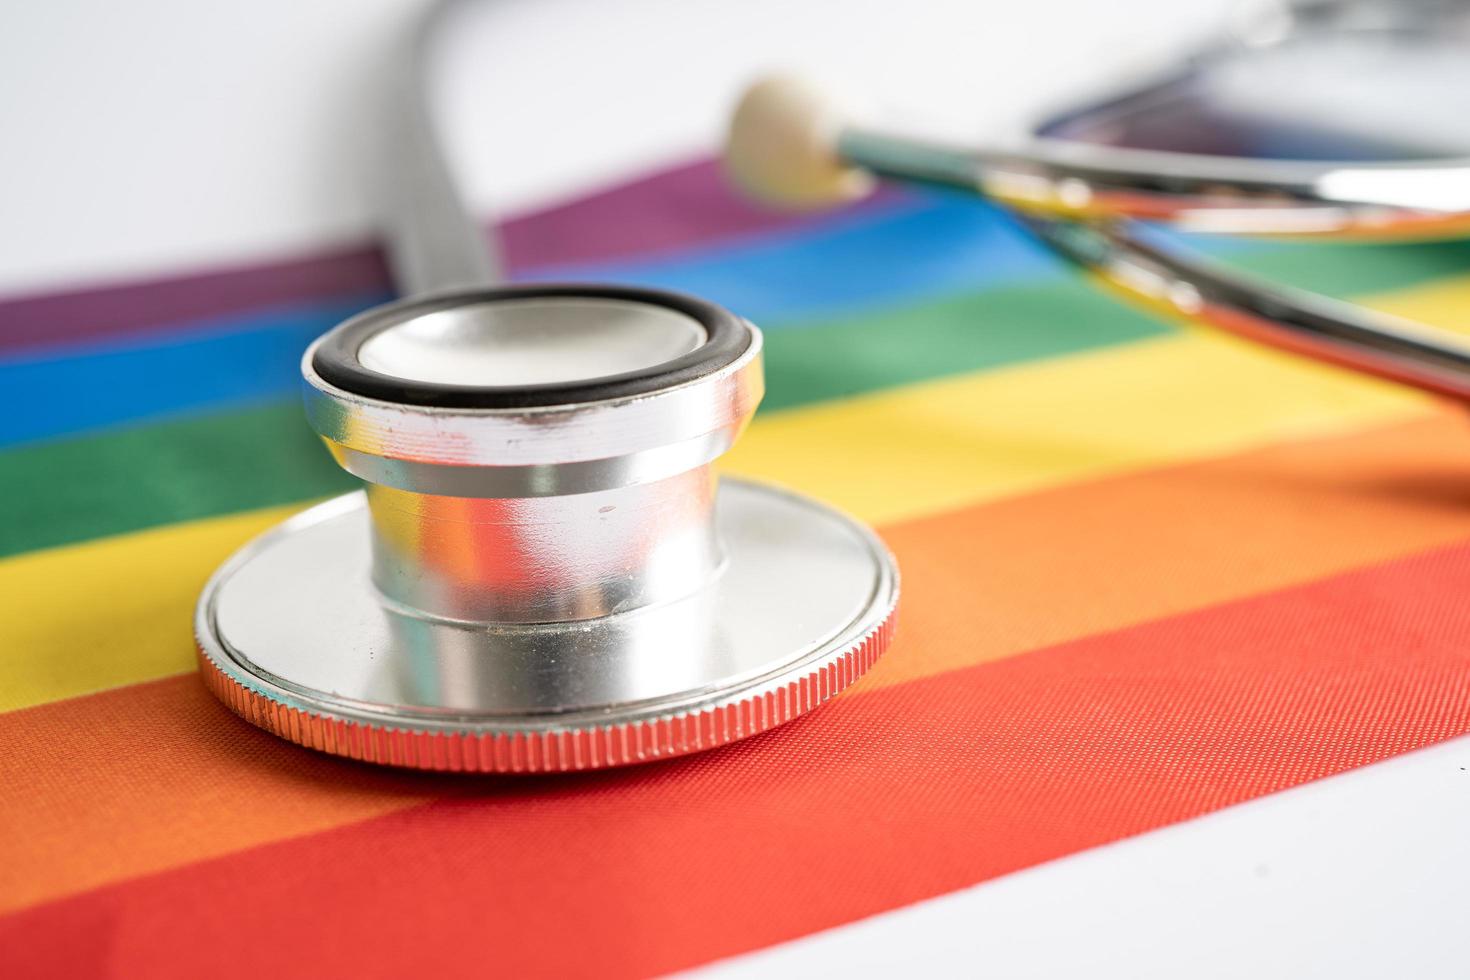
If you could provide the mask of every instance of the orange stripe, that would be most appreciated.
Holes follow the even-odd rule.
[[[1348,436],[1279,445],[1231,457],[1064,487],[887,528],[884,536],[899,555],[904,581],[900,654],[882,658],[859,689],[867,690],[1311,580],[1470,536],[1470,428],[1459,410],[1431,418]]]
[[[0,715],[0,787],[32,787],[25,793],[7,793],[0,817],[0,908],[11,908],[115,880],[265,842],[323,830],[443,796],[450,786],[391,769],[341,764],[313,751],[281,751],[279,740],[231,717],[191,674]]]
[[[806,934],[1420,747],[1470,730],[1470,544],[847,699],[785,728],[702,756],[628,770],[562,778],[468,780],[478,793],[118,885],[0,919],[0,976],[257,977],[276,973],[354,975],[644,976],[693,965]],[[254,808],[242,807],[232,819],[247,822]]]
[[[1075,486],[892,527],[885,533],[904,567],[907,603],[899,640],[860,692],[1376,562],[1470,535],[1470,435],[1459,416],[1441,416],[1386,429]],[[378,771],[295,749],[238,722],[213,703],[192,675],[0,715],[0,786],[30,783],[42,772],[90,774],[51,781],[44,792],[15,795],[0,811],[0,906],[12,909],[114,881],[395,810],[477,784]],[[184,822],[160,820],[160,814],[189,814]]]

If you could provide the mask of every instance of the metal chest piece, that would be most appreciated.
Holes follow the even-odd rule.
[[[712,464],[742,432],[762,394],[759,330],[716,306],[681,296],[620,287],[495,287],[407,301],[365,312],[318,339],[303,359],[308,418],[340,465],[368,483],[366,489],[316,506],[245,546],[218,570],[199,599],[196,628],[205,682],[237,714],[277,735],[316,749],[367,761],[423,768],[496,772],[588,769],[670,757],[727,743],[779,725],[832,697],[872,666],[891,638],[899,582],[892,558],[871,531],[843,515],[794,494],[714,475]]]

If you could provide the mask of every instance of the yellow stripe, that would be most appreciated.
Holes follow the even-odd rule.
[[[0,685],[0,712],[192,670],[192,607],[200,589],[215,567],[239,545],[301,507],[282,507],[174,525],[137,533],[28,554],[0,562],[0,594],[7,598],[0,610],[0,666],[5,680]]]
[[[1470,334],[1470,277],[1456,277],[1370,298],[1365,303],[1375,309],[1457,332]]]
[[[1423,408],[1423,396],[1213,336],[1181,335],[1003,371],[937,382],[787,413],[763,421],[727,457],[726,471],[771,479],[812,494],[875,523],[884,523],[1142,466],[1219,454],[1278,440],[1311,436],[1404,417]]]
[[[725,470],[796,487],[877,524],[1154,464],[1204,457],[1286,439],[1330,433],[1406,417],[1422,410],[1422,396],[1210,335],[1186,334],[785,412],[760,419],[726,460]],[[298,508],[287,507],[192,522],[25,555],[0,562],[0,649],[0,712],[192,670],[191,610],[199,590],[213,568],[240,544]],[[1374,304],[1444,323],[1453,308],[1470,308],[1470,282],[1455,282],[1385,298]]]
[[[1236,338],[1202,329],[1177,336],[831,402],[762,419],[723,461],[725,471],[770,480],[807,492],[875,523],[884,523],[1121,470],[1224,453],[1279,440],[1313,436],[1402,417],[1427,401],[1421,394],[1268,350]],[[1362,300],[1371,308],[1470,334],[1470,276],[1423,285]]]

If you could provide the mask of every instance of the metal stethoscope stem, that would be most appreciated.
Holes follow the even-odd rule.
[[[487,235],[460,192],[434,114],[430,92],[434,50],[449,14],[467,0],[433,0],[405,33],[391,73],[381,159],[384,165],[378,180],[382,200],[386,250],[392,277],[402,296],[414,296],[447,289],[494,285],[503,277],[493,237]]]

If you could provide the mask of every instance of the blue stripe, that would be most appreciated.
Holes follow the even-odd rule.
[[[765,325],[796,323],[845,310],[915,299],[1044,273],[1054,262],[992,208],[969,200],[931,198],[912,205],[822,225],[814,230],[658,260],[560,268],[536,277],[657,284],[709,297]],[[0,391],[9,410],[0,411],[0,446],[53,438],[106,427],[293,394],[299,383],[298,363],[301,351],[317,335],[371,303],[362,299],[314,302],[251,312],[190,325],[161,337],[142,337],[99,348],[20,355],[0,361]]]
[[[537,281],[595,279],[673,289],[710,299],[764,326],[789,326],[860,310],[867,311],[1056,274],[1059,261],[999,209],[970,197],[930,194],[922,205],[827,225],[818,232],[721,248],[714,253],[688,254],[660,260],[557,267],[535,271]]]
[[[932,192],[905,206],[827,223],[815,228],[658,260],[561,267],[536,273],[536,279],[595,280],[653,285],[692,293],[719,302],[768,328],[783,329],[857,310],[865,311],[1060,274],[1061,264],[998,209],[968,196]],[[107,347],[17,356],[0,362],[0,447],[293,394],[299,385],[298,360],[310,340],[346,317],[384,298],[323,301],[256,311],[170,330],[165,337],[137,338]]]
[[[0,364],[0,387],[7,410],[0,412],[0,446],[65,435],[143,419],[158,418],[202,408],[234,405],[294,393],[299,383],[299,360],[304,349],[315,336],[371,303],[342,301],[258,312],[202,325],[198,335],[145,344],[116,346],[65,357],[16,359]]]

